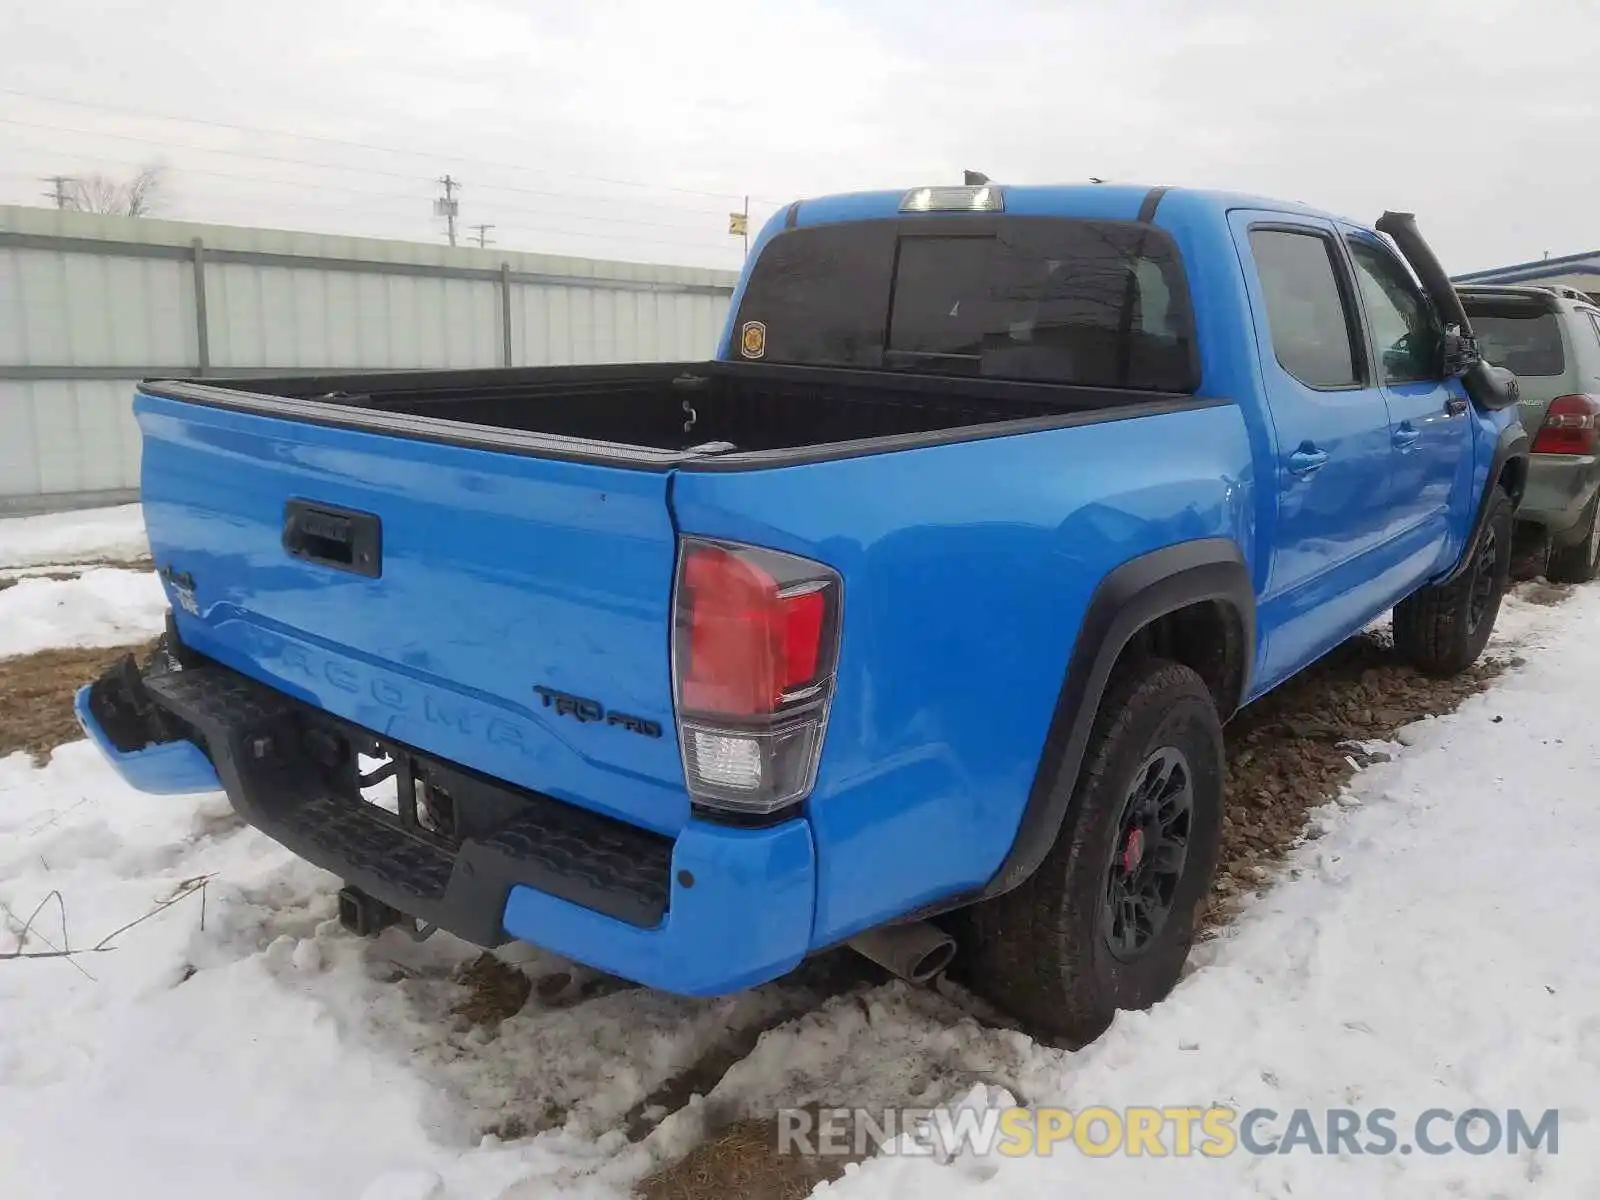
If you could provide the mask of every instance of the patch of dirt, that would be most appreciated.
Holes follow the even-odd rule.
[[[845,1159],[778,1153],[778,1127],[775,1119],[741,1121],[725,1130],[720,1136],[695,1147],[682,1159],[641,1180],[635,1192],[643,1200],[804,1200],[820,1182],[837,1180],[844,1174]]]
[[[540,1112],[535,1115],[532,1121],[522,1115],[513,1114],[480,1130],[481,1135],[492,1135],[504,1142],[518,1141],[561,1126],[567,1120],[568,1110],[554,1100],[547,1100]]]
[[[532,993],[533,981],[522,971],[488,952],[485,952],[461,971],[458,980],[468,988],[468,994],[452,1008],[452,1012],[478,1026],[495,1026],[522,1010]]]
[[[150,571],[154,569],[153,559],[148,554],[129,558],[109,558],[97,560],[84,565],[83,569],[88,569],[101,567],[127,570],[132,571]]]
[[[1541,579],[1519,588],[1517,594],[1518,598],[1534,604],[1551,607],[1561,604],[1573,594],[1574,589],[1572,585],[1553,584]]]
[[[710,1096],[726,1073],[753,1052],[764,1034],[816,1008],[826,998],[884,983],[892,976],[851,951],[841,948],[805,960],[784,979],[791,997],[762,1020],[750,1025],[731,1028],[695,1062],[668,1078],[634,1106],[624,1121],[629,1141],[641,1141],[660,1121],[651,1114],[671,1113],[689,1104],[694,1095]],[[735,1127],[731,1117],[709,1110],[706,1121],[710,1130]]]
[[[51,649],[0,660],[0,758],[20,750],[29,753],[37,763],[46,761],[57,746],[82,738],[72,707],[75,690],[94,679],[129,651],[143,660],[153,647],[154,643],[106,648],[78,649]]]
[[[63,581],[75,579],[90,569],[109,568],[140,572],[153,571],[153,560],[147,556],[131,558],[108,558],[77,564],[72,563],[46,564],[36,567],[21,567],[0,569],[0,592],[7,589],[26,579],[43,579],[55,581]]]
[[[1515,661],[1487,655],[1460,677],[1434,680],[1398,660],[1387,631],[1363,633],[1239,713],[1225,731],[1228,755],[1227,800],[1220,866],[1201,924],[1210,929],[1231,919],[1242,896],[1261,887],[1268,873],[1303,836],[1309,811],[1335,798],[1357,769],[1370,761],[1354,743],[1392,739],[1400,728],[1426,717],[1452,712],[1464,699],[1481,691]]]
[[[24,579],[44,579],[54,581],[64,581],[77,578],[79,573],[72,571],[53,570],[10,576],[0,577],[0,592],[14,586]]]

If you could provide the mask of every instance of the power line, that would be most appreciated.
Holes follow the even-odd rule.
[[[337,203],[329,205],[305,201],[273,200],[275,211],[292,211],[316,215],[302,219],[307,223],[294,223],[278,227],[328,231],[330,223],[339,225],[337,232],[344,235],[385,236],[414,241],[426,241],[426,229],[417,218],[396,212],[375,213],[369,205]],[[512,225],[491,224],[492,228],[518,235],[521,246],[513,247],[533,253],[572,253],[549,249],[536,243],[553,239],[580,239],[606,245],[640,245],[673,247],[712,256],[727,248],[726,240],[716,234],[704,239],[657,237],[626,231],[595,231],[532,223],[518,222]],[[161,214],[175,220],[216,221],[213,215],[187,208]],[[339,217],[358,218],[360,225],[376,227],[353,232]],[[239,202],[249,197],[227,197]],[[415,200],[408,203],[415,212]]]
[[[480,248],[484,248],[493,243],[493,240],[487,238],[488,231],[497,227],[493,224],[480,223],[468,227],[468,228],[477,230],[477,243]]]
[[[198,153],[299,166],[322,170],[371,175],[413,182],[436,182],[432,177],[368,166],[356,166],[166,140],[130,134],[28,121],[0,116],[0,124],[58,133],[65,133],[145,144],[168,150],[185,150]],[[572,200],[579,200],[702,215],[720,215],[716,210],[687,208],[681,206],[614,196],[597,196],[578,193],[559,192],[501,184],[480,183],[475,185],[482,190]]]
[[[532,253],[565,253],[525,243],[551,239],[580,239],[612,246],[623,245],[659,246],[696,251],[709,258],[728,247],[720,235],[707,235],[705,239],[656,237],[633,233],[624,230],[601,232],[540,224],[518,223],[510,226],[490,225],[517,235],[525,244],[517,248]],[[361,230],[365,236],[388,236],[413,241],[425,240],[425,233],[416,220],[398,212],[373,213],[370,202],[322,204],[304,198],[297,200],[271,200],[275,209],[320,214],[322,231],[326,232],[330,214],[348,214],[359,217],[361,225],[381,223],[387,232]],[[166,215],[179,220],[212,220],[207,214],[180,210]],[[379,197],[399,201],[415,211],[416,199],[399,196]],[[309,222],[284,227],[316,231],[320,224]],[[19,173],[6,173],[18,178],[37,178]],[[230,176],[240,181],[254,182],[250,177]],[[342,228],[337,232],[348,235],[353,231]],[[250,198],[234,196],[235,201]]]
[[[411,149],[213,120],[170,115],[0,87],[0,94],[41,102],[149,119],[279,137],[337,146],[422,158],[434,161],[448,161],[599,183],[726,200],[740,198],[738,193],[686,188],[642,181],[572,172],[554,171],[522,165]],[[781,206],[788,202],[754,196],[760,203]]]
[[[493,205],[494,212],[604,224],[674,231],[692,235],[698,231],[696,226],[678,222],[663,222],[603,214],[553,210],[497,201]],[[184,165],[174,170],[177,176],[196,175],[238,182],[305,190],[305,181]],[[396,191],[382,191],[335,183],[319,183],[316,190],[370,198],[364,206],[384,202],[412,207],[428,196]],[[111,157],[101,154],[26,148],[30,151],[56,159],[72,159],[94,164],[138,167],[146,164],[136,159]],[[685,215],[711,216],[706,210],[677,208],[670,206],[650,206]],[[293,202],[274,200],[273,204],[311,207],[300,200]],[[0,172],[18,178],[38,178],[23,172]],[[418,176],[414,182],[419,185],[438,182]],[[716,235],[707,232],[707,244],[721,239]],[[553,232],[570,232],[559,226],[551,226]],[[346,209],[354,209],[354,205],[341,205]],[[667,239],[655,239],[666,245]]]

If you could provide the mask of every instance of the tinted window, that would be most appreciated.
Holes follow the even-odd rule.
[[[1588,313],[1589,320],[1596,336],[1597,342],[1600,342],[1600,314]]]
[[[1364,307],[1374,332],[1383,382],[1392,383],[1437,379],[1441,377],[1440,342],[1428,304],[1406,270],[1381,246],[1353,238],[1349,243]]]
[[[1463,302],[1483,357],[1521,377],[1562,376],[1566,369],[1558,316],[1539,301],[1465,296]]]
[[[1274,230],[1253,230],[1249,238],[1263,292],[1274,351],[1282,367],[1308,386],[1323,388],[1349,386],[1357,382],[1357,358],[1351,335],[1350,316],[1335,273],[1332,242],[1322,236]]]
[[[1190,297],[1175,246],[1165,233],[1132,223],[1020,218],[981,221],[960,217],[931,234],[929,222],[876,222],[796,230],[774,239],[754,265],[736,324],[759,320],[766,328],[763,356],[768,361],[881,368],[1044,382],[1189,392],[1198,384]]]

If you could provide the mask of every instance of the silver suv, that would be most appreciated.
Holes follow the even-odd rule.
[[[1571,287],[1468,285],[1457,288],[1485,358],[1514,372],[1521,385],[1521,419],[1533,442],[1526,493],[1517,512],[1520,535],[1535,534],[1548,548],[1547,578],[1556,583],[1588,582],[1600,567],[1600,531],[1597,527],[1597,509],[1600,505],[1600,308],[1590,296]]]

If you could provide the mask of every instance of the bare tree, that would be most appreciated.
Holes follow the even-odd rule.
[[[144,166],[127,182],[120,182],[103,174],[97,173],[73,180],[70,186],[70,206],[84,212],[138,217],[149,216],[160,205],[166,179],[166,169],[161,163]]]

